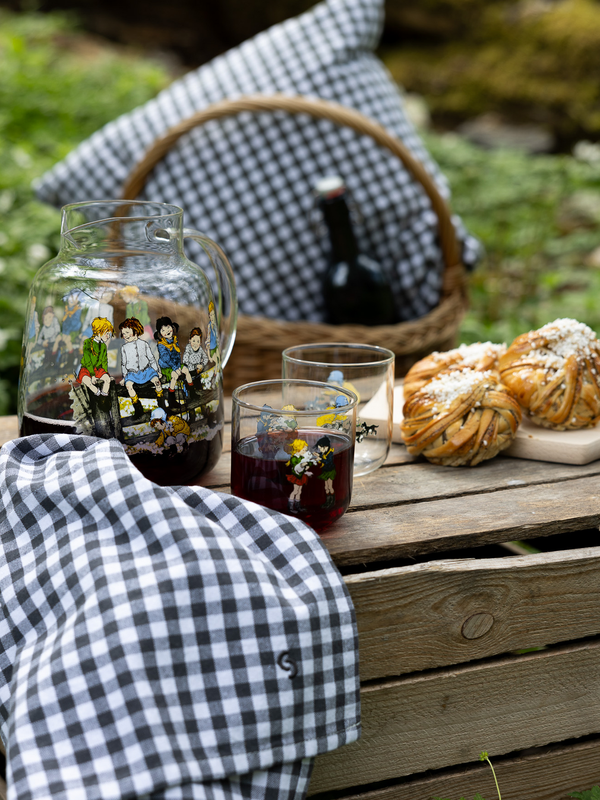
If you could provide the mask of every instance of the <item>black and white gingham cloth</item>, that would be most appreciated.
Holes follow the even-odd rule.
[[[381,262],[392,283],[400,320],[422,316],[438,304],[443,266],[437,235],[437,219],[423,189],[395,157],[366,137],[324,121],[280,113],[248,115],[213,122],[186,135],[154,170],[141,198],[178,204],[186,211],[186,223],[214,238],[227,252],[237,277],[240,312],[288,320],[324,320],[322,279],[327,267],[327,238],[310,224],[315,180],[331,173],[343,176],[365,221],[357,229],[360,247]],[[257,93],[317,96],[358,110],[393,132],[424,165],[445,197],[449,197],[448,185],[405,114],[401,93],[374,51],[383,23],[383,0],[326,0],[306,13],[274,27],[183,77],[148,103],[102,128],[36,183],[39,198],[55,205],[119,196],[126,177],[154,139],[183,118],[223,98]],[[465,264],[472,267],[479,255],[479,245],[455,218]],[[190,243],[190,256],[199,257],[197,246]]]
[[[314,756],[357,739],[360,731],[356,626],[352,605],[343,581],[316,533],[302,522],[236,498],[196,487],[162,488],[141,477],[116,440],[47,434],[17,439],[0,449],[0,732],[7,749],[9,800],[104,800],[136,798],[151,800],[296,800],[306,793]]]

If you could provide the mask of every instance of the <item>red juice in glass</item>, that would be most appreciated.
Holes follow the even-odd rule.
[[[232,452],[231,488],[235,495],[290,515],[297,516],[318,531],[323,530],[345,513],[351,500],[354,442],[350,437],[339,431],[320,428],[298,428],[294,430],[265,432],[238,440]]]

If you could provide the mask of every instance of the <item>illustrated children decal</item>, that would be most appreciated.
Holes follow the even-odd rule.
[[[316,449],[321,465],[320,480],[324,481],[324,485],[326,496],[326,500],[322,507],[329,508],[333,506],[335,501],[335,496],[333,482],[336,476],[336,471],[334,461],[334,452],[329,437],[323,436],[316,442]]]
[[[218,328],[216,318],[214,303],[211,300],[208,307],[209,317],[209,327],[207,335],[206,344],[208,352],[212,361],[217,364],[219,357],[219,347]]]
[[[184,447],[187,443],[187,439],[190,433],[190,428],[186,421],[180,417],[173,415],[168,416],[163,408],[157,408],[152,411],[151,416],[150,424],[153,428],[157,428],[160,432],[155,442],[158,447],[162,448],[163,446],[174,447],[178,453],[182,452]]]
[[[335,369],[330,372],[326,380],[326,383],[336,385],[354,393],[357,397],[357,398],[360,403],[360,395],[351,382],[345,380],[343,372],[339,369]]]
[[[337,395],[332,405],[328,406],[325,410],[333,413],[327,413],[317,418],[317,423],[318,427],[333,429],[344,429],[347,425],[348,419],[346,414],[339,414],[337,411],[350,403],[345,395]]]
[[[94,318],[101,317],[108,319],[114,326],[114,310],[111,301],[114,295],[114,291],[108,287],[100,287],[87,299],[87,307],[82,325],[82,337],[86,338],[92,335],[91,325]]]
[[[55,313],[53,306],[47,306],[43,309],[42,316],[42,324],[37,339],[37,344],[41,346],[46,350],[48,355],[50,352],[50,345],[54,343],[57,338],[60,334],[60,325]]]
[[[125,314],[127,318],[135,318],[139,320],[144,330],[139,338],[152,339],[153,335],[148,307],[148,303],[144,300],[140,298],[140,288],[134,285],[124,286],[120,293],[123,300],[126,304]]]
[[[291,474],[286,475],[287,480],[294,485],[290,496],[288,499],[288,507],[291,512],[302,512],[307,510],[300,505],[300,500],[303,486],[307,483],[308,479],[313,473],[309,470],[310,466],[319,464],[319,458],[309,448],[307,442],[301,439],[295,439],[291,444],[289,449],[291,456],[286,465],[291,467]]]
[[[113,325],[108,319],[99,317],[92,320],[92,336],[83,342],[83,351],[80,369],[77,378],[77,382],[86,386],[91,393],[98,396],[108,396],[111,379],[107,371],[108,367],[107,344],[114,335]]]
[[[158,361],[164,380],[169,382],[169,407],[178,406],[175,396],[175,388],[179,377],[183,372],[189,388],[193,387],[191,374],[187,366],[182,365],[181,353],[177,337],[179,325],[166,316],[158,319],[156,325],[156,331],[153,337],[157,340],[159,357]]]
[[[85,309],[81,302],[82,297],[82,293],[79,289],[74,289],[62,298],[65,303],[61,332],[56,338],[53,347],[52,353],[56,354],[61,344],[64,344],[68,353],[73,353],[74,345],[81,333],[82,325],[82,316]]]
[[[186,346],[183,356],[183,365],[192,373],[201,374],[204,370],[209,360],[207,355],[202,346],[202,332],[199,327],[195,327],[190,331],[188,344]]]
[[[144,329],[140,321],[136,318],[128,318],[118,326],[125,343],[121,350],[121,369],[123,376],[121,384],[125,386],[134,407],[135,416],[140,416],[145,412],[137,394],[137,387],[149,382],[153,384],[159,404],[163,396],[163,392],[158,372],[158,365],[148,342],[140,338],[144,334]]]

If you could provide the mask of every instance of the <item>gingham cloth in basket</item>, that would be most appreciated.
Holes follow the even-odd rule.
[[[392,284],[400,321],[423,316],[439,303],[443,264],[437,233],[437,218],[421,185],[398,160],[368,137],[326,121],[281,112],[243,115],[214,121],[185,135],[155,168],[140,198],[177,204],[185,210],[186,224],[205,232],[225,249],[236,274],[240,312],[285,320],[324,321],[325,313],[321,281],[327,268],[327,236],[310,226],[315,180],[332,172],[345,178],[364,220],[357,228],[361,248],[380,261]],[[243,95],[280,93],[323,98],[360,111],[395,134],[430,173],[443,197],[450,197],[447,183],[406,115],[402,95],[381,61],[374,54],[383,23],[384,0],[326,0],[302,15],[275,26],[173,83],[153,100],[112,122],[88,139],[36,183],[38,198],[55,205],[120,196],[126,177],[154,140],[176,123],[220,99]],[[472,267],[479,256],[479,245],[454,216],[465,265]],[[199,257],[202,251],[190,242],[190,256]]]
[[[0,449],[0,731],[8,753],[7,778],[11,800],[101,800],[144,797],[148,800],[253,799],[294,800],[306,793],[313,756],[357,739],[360,731],[356,626],[352,604],[342,579],[316,533],[302,522],[239,499],[198,487],[161,488],[142,477],[116,440],[48,434],[17,439]]]

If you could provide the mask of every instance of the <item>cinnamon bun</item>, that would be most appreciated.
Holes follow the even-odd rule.
[[[402,437],[410,454],[422,454],[433,464],[452,466],[473,466],[496,455],[510,445],[515,436],[522,414],[519,404],[505,386],[500,383],[497,373],[493,371],[479,371],[467,368],[442,373],[428,382],[407,400],[403,408],[404,418],[401,424]]]
[[[595,426],[600,419],[600,344],[595,334],[588,326],[573,319],[558,319],[537,330],[529,332],[517,337],[500,360],[501,379],[514,394],[533,422],[541,426],[559,430],[571,430]]]

